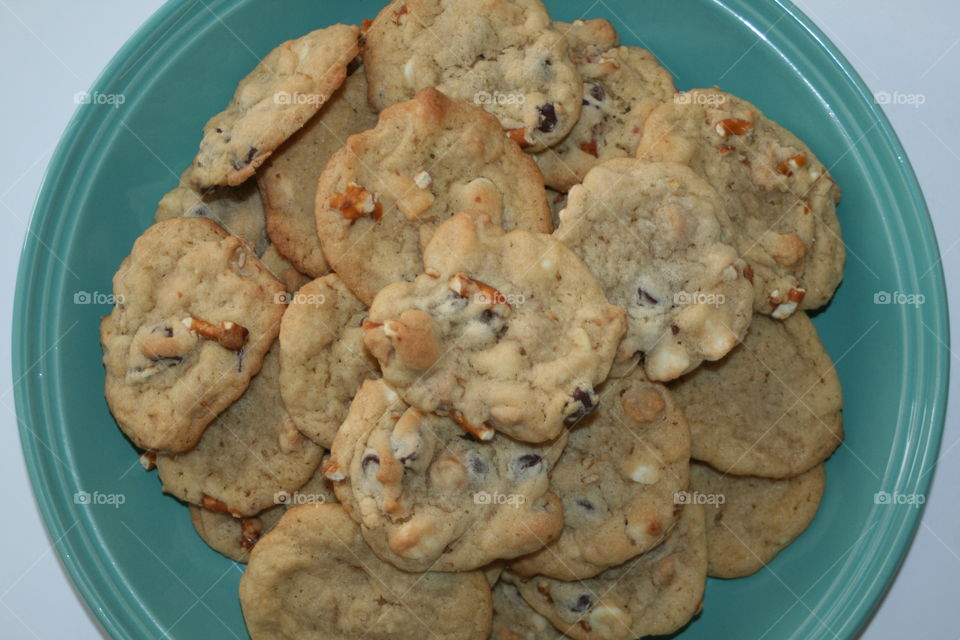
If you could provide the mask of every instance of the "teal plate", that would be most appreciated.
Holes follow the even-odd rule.
[[[168,3],[119,52],[90,91],[96,99],[78,109],[47,171],[21,261],[15,306],[13,358],[16,400],[25,457],[40,509],[69,574],[106,629],[116,638],[246,636],[236,591],[242,568],[211,551],[194,534],[185,507],[160,493],[156,477],[137,468],[137,453],[117,429],[104,402],[97,328],[100,316],[109,313],[111,276],[135,239],[149,224],[155,205],[193,156],[204,121],[226,103],[237,81],[275,44],[320,26],[374,16],[383,0],[269,2],[200,0]],[[847,638],[863,625],[890,583],[916,529],[938,449],[943,423],[948,372],[946,299],[935,238],[918,184],[895,134],[862,81],[825,36],[789,2],[737,0],[601,0],[589,8],[589,16],[610,18],[626,43],[645,46],[658,54],[683,88],[718,85],[752,101],[806,140],[830,169],[845,193],[839,212],[849,253],[845,279],[830,307],[814,318],[845,387],[847,440],[827,464],[828,490],[817,518],[803,536],[757,575],[739,581],[709,581],[703,613],[681,633],[683,638]],[[557,19],[577,19],[588,3],[549,2]],[[895,498],[875,500],[878,491]]]

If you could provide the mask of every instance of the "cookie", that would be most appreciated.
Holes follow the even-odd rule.
[[[599,391],[600,401],[597,409],[572,430],[566,448],[550,473],[550,489],[558,495],[563,504],[564,526],[561,536],[545,548],[511,562],[510,571],[524,576],[541,575],[567,581],[590,578],[611,567],[619,565],[659,544],[673,527],[676,494],[687,488],[690,451],[689,430],[681,410],[665,386],[647,381],[639,368],[628,377],[608,380]]]
[[[708,575],[720,578],[737,578],[752,574],[768,564],[782,550],[801,534],[814,518],[825,490],[825,472],[822,464],[796,477],[777,479],[736,476],[721,474],[706,465],[694,464],[691,468],[690,494],[704,496],[708,553]]]
[[[289,305],[282,319],[279,338],[281,363],[280,390],[285,407],[299,430],[316,443],[326,448],[331,447],[338,428],[346,416],[349,403],[363,380],[369,377],[379,377],[377,361],[365,351],[361,325],[367,314],[367,307],[349,291],[336,274],[330,274],[305,285],[291,296]]]
[[[657,107],[647,120],[637,154],[640,159],[686,163],[718,191],[737,230],[737,246],[744,259],[751,265],[754,274],[756,311],[782,320],[799,309],[815,309],[827,303],[841,280],[845,256],[836,208],[841,193],[827,170],[807,146],[789,131],[764,116],[758,108],[746,101],[715,89],[699,89],[677,95],[674,101]]]
[[[369,75],[369,102],[377,111],[410,98],[425,87],[434,87],[452,98],[476,103],[497,117],[503,129],[523,146],[535,151],[558,143],[572,128],[580,113],[580,79],[568,53],[567,41],[553,27],[546,9],[539,0],[394,0],[381,11],[365,35],[364,61]]]
[[[367,105],[366,97],[367,85],[362,67],[351,74],[318,113],[276,151],[258,173],[257,178],[264,202],[268,235],[282,255],[286,257],[301,271],[315,278],[329,272],[329,266],[323,253],[317,233],[314,212],[317,180],[333,153],[345,144],[347,137],[375,126],[377,118]]]
[[[186,502],[238,516],[252,516],[276,504],[278,493],[294,491],[305,484],[320,465],[324,450],[302,436],[284,409],[280,396],[280,362],[279,345],[275,344],[264,358],[262,371],[251,382],[247,392],[211,423],[196,446],[190,451],[174,455],[157,455],[157,473],[163,484],[163,490]]]
[[[250,380],[260,369],[263,358],[277,336],[283,309],[283,285],[271,275],[244,241],[228,234],[215,222],[202,218],[175,218],[152,225],[137,241],[113,278],[113,291],[118,303],[101,324],[100,333],[106,371],[105,394],[109,407],[123,432],[141,449],[184,452],[196,445],[208,424],[246,390]]]
[[[493,630],[489,640],[561,640],[566,637],[557,630],[551,622],[535,611],[529,606],[513,585],[501,581],[493,589]]]
[[[776,321],[760,315],[756,316],[743,342],[722,361],[707,364],[673,384],[671,388],[678,403],[682,406],[692,433],[692,456],[725,473],[776,478],[786,478],[801,474],[828,458],[842,441],[842,394],[839,380],[831,360],[821,344],[815,328],[805,313],[796,313],[785,321]]]
[[[703,361],[720,359],[742,339],[750,323],[753,293],[746,269],[726,231],[730,225],[723,204],[715,191],[687,167],[671,163],[646,163],[630,158],[611,160],[590,170],[582,184],[571,189],[565,209],[560,214],[561,223],[554,236],[575,251],[593,271],[611,302],[623,306],[627,310],[628,331],[619,349],[614,375],[620,375],[640,361],[651,380],[669,381],[693,369]]]
[[[283,506],[274,506],[254,516],[243,518],[237,518],[230,514],[192,505],[188,505],[191,521],[197,533],[206,544],[219,553],[239,563],[248,563],[250,552],[258,541],[278,523],[285,510]]]
[[[327,477],[335,480],[334,491],[361,526],[363,537],[378,556],[405,571],[460,571],[481,568],[496,559],[514,557],[540,548],[558,536],[564,520],[559,500],[549,490],[549,472],[564,447],[566,433],[548,444],[530,445],[502,437],[493,442],[482,442],[468,435],[453,420],[408,408],[382,380],[364,382],[351,406],[349,415],[337,433],[326,469]]]
[[[601,54],[619,45],[619,37],[613,25],[606,19],[600,18],[596,19],[578,19],[569,23],[557,21],[553,21],[553,28],[563,36],[567,43],[571,60],[577,65],[593,60]]]
[[[645,121],[656,106],[673,99],[675,88],[671,74],[661,66],[654,55],[645,49],[624,46],[616,47],[578,63],[577,67],[582,79],[582,107],[579,119],[570,133],[557,145],[533,155],[544,176],[545,183],[556,190],[566,191],[583,180],[588,171],[596,165],[614,158],[633,157],[641,138]]]
[[[239,84],[229,105],[206,123],[198,153],[193,162],[189,181],[200,190],[219,185],[236,186],[246,181],[283,142],[299,129],[314,115],[342,84],[347,74],[347,66],[359,53],[359,29],[351,25],[336,24],[283,43],[269,53]]]
[[[505,573],[505,579],[513,582],[525,600],[539,613],[551,621],[560,631],[577,640],[630,640],[651,635],[671,634],[686,625],[700,610],[706,578],[707,557],[703,506],[696,504],[683,507],[675,528],[661,545],[625,564],[608,570],[594,578],[575,582],[563,582],[539,576],[524,582]]]
[[[260,257],[261,261],[266,269],[278,280],[283,284],[287,292],[292,293],[311,280],[310,278],[297,270],[294,266],[279,253],[273,244],[269,244]]]
[[[154,223],[177,217],[198,217],[211,219],[218,223],[232,235],[243,238],[253,247],[259,257],[263,254],[269,242],[266,234],[263,202],[255,184],[251,183],[232,187],[223,187],[201,192],[189,185],[189,168],[181,176],[178,186],[163,196],[158,204],[154,217]]]
[[[360,299],[369,304],[378,290],[394,281],[413,278],[422,271],[422,250],[437,226],[454,213],[468,208],[485,212],[497,224],[507,228],[548,232],[552,229],[541,175],[531,158],[503,135],[496,119],[479,108],[447,97],[435,89],[425,89],[409,102],[400,103],[382,112],[375,128],[348,138],[346,145],[334,154],[317,185],[316,210],[317,228],[323,250],[334,270]]]
[[[377,558],[361,537],[359,528],[339,505],[302,505],[287,511],[277,526],[256,545],[240,584],[240,599],[247,628],[253,640],[295,639],[350,640],[360,637],[369,640],[421,640],[426,637],[441,640],[486,640],[491,628],[492,603],[489,585],[481,572],[411,574],[399,570]]]
[[[408,403],[426,412],[440,412],[452,417],[469,432],[482,439],[493,438],[494,429],[519,440],[541,442],[555,439],[565,428],[596,407],[596,387],[607,375],[625,328],[624,309],[610,304],[590,270],[572,251],[551,236],[519,230],[507,233],[484,214],[461,212],[437,229],[424,254],[425,272],[412,282],[397,282],[383,289],[374,300],[365,328],[364,343],[380,363],[385,380],[399,390]]]

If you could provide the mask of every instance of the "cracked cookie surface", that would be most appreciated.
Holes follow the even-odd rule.
[[[378,110],[408,99],[424,87],[433,87],[454,98],[476,103],[497,117],[503,128],[522,145],[534,150],[556,144],[571,130],[580,113],[580,79],[568,53],[567,42],[553,27],[546,9],[539,0],[394,0],[382,10],[367,31],[364,58],[370,82],[369,102]]]
[[[482,442],[468,435],[451,419],[428,414],[407,406],[383,381],[365,381],[333,443],[327,477],[342,478],[333,485],[338,497],[361,525],[364,538],[381,558],[406,571],[459,571],[480,568],[499,558],[511,558],[538,549],[558,535],[564,521],[559,499],[549,491],[549,472],[566,443],[566,434],[548,443],[533,445],[502,437],[493,442]]]
[[[841,193],[829,173],[805,143],[763,114],[757,107],[744,100],[715,89],[698,89],[677,95],[674,101],[657,107],[646,122],[637,156],[650,161],[672,161],[688,165],[718,191],[736,228],[737,247],[754,272],[755,292],[754,310],[782,320],[799,309],[816,309],[827,303],[841,280],[845,255],[836,208]]]
[[[490,588],[482,572],[412,574],[402,571],[379,559],[364,542],[358,527],[340,505],[311,504],[296,507],[286,512],[276,527],[254,547],[248,566],[240,582],[240,600],[248,630],[253,640],[347,640],[358,637],[374,640],[421,640],[426,637],[444,640],[487,640],[491,626],[492,606]]]
[[[284,287],[266,269],[244,241],[228,234],[216,222],[201,218],[175,218],[152,225],[135,242],[131,253],[122,263],[113,280],[113,291],[119,303],[101,323],[100,334],[106,372],[105,391],[108,404],[121,429],[140,448],[163,451],[184,451],[193,447],[214,418],[245,392],[251,378],[260,370],[264,356],[276,338],[283,309]]]
[[[334,93],[347,76],[347,66],[359,53],[359,30],[356,26],[337,24],[283,43],[267,54],[253,70],[241,80],[228,106],[206,123],[199,150],[193,162],[190,179],[195,188],[204,189],[219,185],[239,185],[253,175],[257,169],[283,142],[306,123]]]
[[[590,170],[583,183],[571,189],[555,236],[583,259],[603,286],[610,301],[627,309],[628,331],[619,349],[613,375],[621,375],[640,361],[651,380],[669,381],[696,367],[704,360],[719,360],[743,338],[752,317],[753,290],[728,232],[729,220],[717,192],[685,166],[672,163],[647,163],[631,158],[614,159]]]
[[[523,441],[538,442],[555,439],[566,427],[596,407],[595,387],[607,376],[625,326],[624,310],[609,303],[590,270],[571,250],[551,236],[518,230],[507,233],[483,214],[462,211],[437,229],[424,254],[425,272],[412,282],[396,282],[378,293],[365,326],[365,344],[380,363],[384,378],[399,390],[408,403],[424,411],[449,414],[468,431],[485,440],[493,437],[494,429]]]
[[[317,186],[316,207],[317,228],[323,249],[332,267],[359,298],[369,305],[378,290],[394,281],[413,278],[422,271],[422,251],[437,226],[459,210],[470,209],[486,212],[494,222],[506,228],[549,232],[552,227],[541,174],[527,154],[502,135],[495,118],[475,106],[449,98],[434,89],[425,89],[410,101],[398,104],[382,112],[377,127],[349,138],[346,145],[335,153]]]

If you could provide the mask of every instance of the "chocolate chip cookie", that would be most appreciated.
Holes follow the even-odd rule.
[[[257,178],[265,206],[267,233],[280,252],[302,272],[314,277],[322,276],[330,270],[323,252],[317,233],[315,215],[315,201],[317,180],[333,153],[343,146],[349,136],[373,127],[378,119],[366,104],[367,84],[362,66],[351,74],[320,111],[278,149],[258,173]]]
[[[700,611],[706,578],[707,557],[703,506],[691,503],[683,508],[676,527],[661,545],[625,564],[608,570],[594,578],[575,582],[564,582],[542,577],[533,578],[526,582],[504,573],[505,578],[513,582],[526,601],[539,613],[550,620],[560,631],[577,640],[630,640],[651,635],[665,635],[677,631]]]
[[[720,359],[741,340],[750,323],[753,293],[746,266],[731,243],[727,214],[717,192],[685,166],[672,163],[645,163],[630,157],[605,162],[590,171],[582,184],[572,188],[554,236],[575,251],[586,263],[603,286],[609,300],[627,309],[628,331],[619,349],[614,375],[621,375],[639,361],[652,380],[669,381],[696,367],[704,360]]]
[[[839,380],[831,360],[821,344],[815,328],[805,313],[797,313],[783,322],[756,315],[742,344],[719,362],[707,364],[670,386],[677,400],[683,408],[692,432],[692,456],[726,473],[777,478],[791,477],[803,473],[828,458],[842,441],[842,394]]]
[[[275,528],[256,545],[240,584],[240,599],[248,630],[253,640],[295,639],[350,640],[360,637],[370,640],[487,640],[491,627],[492,606],[490,588],[482,572],[411,574],[395,568],[377,557],[361,537],[359,528],[339,505],[309,504],[288,510]]]
[[[715,89],[699,89],[677,95],[674,101],[660,106],[648,118],[637,154],[641,159],[685,163],[714,187],[722,197],[737,230],[736,244],[744,259],[751,265],[754,274],[756,311],[782,320],[798,309],[815,309],[827,303],[841,280],[845,253],[835,209],[841,193],[825,167],[802,140],[765,116],[754,104]]]
[[[326,470],[340,501],[360,524],[363,537],[378,556],[405,571],[463,571],[482,567],[495,559],[515,557],[541,547],[557,537],[564,521],[559,499],[549,491],[549,474],[566,441],[566,434],[551,443],[532,445],[501,438],[494,443],[480,441],[465,433],[453,420],[406,407],[395,392],[380,380],[365,382],[351,406],[350,412],[337,434]]]
[[[594,389],[607,376],[626,323],[623,309],[609,303],[590,270],[570,249],[549,235],[517,230],[507,233],[484,214],[462,211],[437,228],[424,254],[425,272],[412,282],[397,282],[383,289],[374,300],[365,328],[364,343],[380,363],[385,380],[400,390],[407,402],[423,411],[447,414],[477,438],[491,439],[495,429],[516,439],[532,442],[552,441],[569,425],[596,408],[597,395]]]
[[[434,89],[425,89],[409,102],[400,103],[382,112],[377,127],[349,138],[346,145],[336,152],[319,179],[316,200],[317,229],[326,258],[351,290],[368,305],[380,288],[400,279],[411,280],[423,270],[422,251],[437,226],[453,214],[465,209],[482,211],[503,228],[549,232],[552,228],[541,175],[528,155],[503,136],[496,119],[478,107],[449,98]]]
[[[109,407],[123,432],[138,446],[145,449],[178,452],[192,449],[212,420],[245,392],[251,378],[260,370],[264,356],[278,335],[285,288],[268,272],[245,241],[230,235],[215,222],[202,218],[175,218],[152,225],[135,243],[131,254],[122,263],[112,282],[117,304],[101,324],[100,333],[106,372],[105,393]]]
[[[737,476],[722,474],[703,464],[693,464],[691,468],[690,490],[704,496],[708,553],[708,575],[721,578],[737,578],[752,574],[765,566],[805,530],[815,516],[825,489],[825,472],[822,464],[800,475],[791,478],[777,479]]]
[[[370,83],[369,102],[378,110],[411,98],[425,87],[435,87],[450,97],[476,103],[497,117],[504,130],[521,145],[534,150],[557,144],[572,129],[580,113],[580,79],[568,53],[567,41],[553,26],[547,10],[539,0],[394,0],[381,11],[366,33],[364,57]]]
[[[308,481],[320,465],[324,450],[303,436],[284,409],[280,396],[280,362],[279,345],[275,344],[264,359],[262,370],[251,382],[245,394],[211,423],[196,446],[190,451],[174,455],[157,455],[157,471],[165,491],[187,502],[236,516],[253,516],[276,504],[278,492],[292,493]]]
[[[349,291],[336,274],[330,274],[304,285],[290,297],[290,303],[282,319],[279,338],[281,363],[280,390],[285,407],[299,430],[319,445],[329,448],[340,425],[346,416],[349,403],[363,380],[368,377],[379,377],[377,361],[364,349],[362,324],[368,309]]]
[[[198,154],[194,159],[190,179],[193,185],[201,190],[220,185],[235,186],[247,180],[284,141],[303,126],[324,104],[343,82],[347,74],[347,66],[359,53],[359,30],[356,26],[337,24],[283,43],[269,53],[239,84],[229,105],[206,123]]]
[[[550,475],[550,488],[563,502],[564,526],[561,536],[545,548],[511,563],[510,571],[525,576],[541,575],[567,581],[590,578],[613,566],[619,565],[659,544],[674,526],[675,494],[687,488],[690,451],[690,433],[681,410],[664,386],[647,381],[639,368],[628,377],[610,380],[599,389],[600,400],[598,408],[571,431],[568,445]]]

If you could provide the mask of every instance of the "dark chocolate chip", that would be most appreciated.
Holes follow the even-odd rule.
[[[587,511],[591,511],[591,512],[595,510],[593,503],[588,500],[584,499],[577,499],[576,502],[577,505]]]
[[[589,92],[592,97],[598,101],[602,101],[606,98],[604,88],[599,84],[594,83],[590,83],[590,87]]]
[[[638,288],[638,295],[640,303],[648,303],[654,305],[659,304],[659,300],[648,292],[642,288]]]
[[[543,460],[542,457],[536,454],[524,454],[518,457],[515,464],[518,471],[525,471],[536,466],[541,464]]]
[[[577,388],[572,395],[573,402],[567,402],[568,406],[572,404],[576,406],[564,419],[564,424],[570,427],[574,425],[580,420],[596,409],[599,399],[597,395],[592,389],[587,389]]]
[[[677,335],[680,331],[680,329],[677,325],[673,324],[671,326],[671,330],[673,334],[673,335]]]
[[[538,105],[539,119],[537,129],[542,132],[549,133],[555,129],[558,120],[555,108],[552,103],[545,103],[539,106]]]
[[[364,471],[372,464],[380,465],[380,458],[375,454],[366,454],[362,460],[361,464]]]
[[[568,608],[573,612],[583,612],[589,609],[593,602],[592,596],[588,594],[583,594]]]

